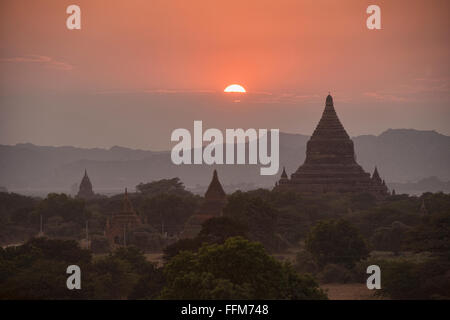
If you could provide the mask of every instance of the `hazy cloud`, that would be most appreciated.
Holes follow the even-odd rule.
[[[408,101],[408,99],[404,97],[396,95],[391,94],[387,94],[376,92],[365,92],[364,94],[365,96],[375,98],[375,99],[384,101],[403,102]]]
[[[53,68],[54,69],[68,71],[74,68],[71,64],[61,61],[54,60],[53,58],[47,56],[37,55],[24,55],[24,56],[5,58],[0,58],[0,62],[7,63],[36,63],[40,64],[45,67]]]

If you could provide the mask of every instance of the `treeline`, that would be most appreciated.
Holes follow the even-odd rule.
[[[90,251],[81,249],[74,240],[51,240],[43,238],[32,239],[22,246],[0,249],[0,299],[238,299],[326,299],[326,295],[310,275],[299,275],[291,265],[280,262],[266,253],[265,249],[258,243],[249,241],[240,237],[231,237],[222,244],[205,244],[195,251],[183,251],[172,258],[161,268],[147,261],[141,250],[134,247],[121,248],[105,256],[94,259]],[[81,270],[81,290],[68,290],[66,286],[66,270],[69,265],[78,265]]]
[[[0,193],[0,244],[5,245],[23,242],[39,232],[41,219],[43,223],[43,231],[45,235],[54,238],[79,240],[85,238],[87,222],[93,247],[100,252],[109,252],[108,244],[104,236],[104,232],[107,219],[123,210],[123,194],[110,197],[100,197],[90,200],[85,200],[71,197],[65,194],[50,193],[45,199],[33,198],[12,193]],[[139,230],[134,230],[148,236],[145,243],[134,243],[145,251],[161,251],[165,244],[161,237],[163,233],[170,237],[174,237],[181,233],[188,218],[194,214],[201,202],[202,198],[185,190],[184,186],[178,178],[162,180],[137,186],[137,192],[129,194],[130,201],[144,224]],[[129,235],[129,237],[133,243],[133,234]]]
[[[315,287],[313,277],[321,282],[364,282],[367,277],[365,270],[371,264],[380,265],[382,272],[382,295],[395,299],[416,299],[449,298],[450,282],[448,275],[450,256],[450,195],[442,193],[425,193],[420,196],[394,195],[381,201],[368,194],[319,194],[309,195],[260,189],[247,192],[238,191],[228,195],[223,217],[211,219],[205,222],[199,235],[195,238],[176,241],[186,222],[199,208],[203,199],[187,191],[179,180],[175,178],[137,185],[137,192],[129,195],[132,204],[146,225],[141,231],[152,235],[151,242],[134,244],[139,252],[164,252],[165,265],[162,271],[153,266],[166,282],[156,294],[131,295],[132,288],[123,296],[113,298],[130,298],[181,297],[183,291],[187,298],[190,292],[204,292],[199,297],[256,297],[253,293],[232,275],[225,276],[218,271],[211,276],[203,274],[216,267],[198,265],[207,261],[206,251],[218,258],[233,261],[235,257],[230,245],[259,246],[259,254],[282,253],[288,250],[298,251],[294,266],[281,268],[278,274],[288,275],[292,272],[301,278]],[[52,238],[79,240],[84,237],[85,222],[89,221],[93,252],[109,253],[110,249],[103,235],[107,217],[121,210],[123,195],[86,201],[72,198],[62,194],[50,194],[44,199],[35,199],[14,194],[0,193],[0,236],[3,243],[18,235],[26,239],[39,231],[39,218],[43,217],[45,234]],[[174,266],[175,261],[179,261],[177,271],[183,278],[169,277],[163,272]],[[136,285],[144,286],[138,278],[144,275],[137,271],[131,277]],[[204,278],[204,288],[218,288],[214,293],[194,286]],[[118,259],[115,251],[107,256],[111,263]],[[171,242],[161,241],[163,232],[171,238]],[[197,289],[184,291],[174,283]],[[98,261],[94,259],[87,263],[92,270]],[[292,298],[302,296],[290,290]],[[287,297],[285,292],[276,298]],[[98,296],[97,291],[88,297]],[[101,258],[106,268],[110,266]],[[248,269],[249,274],[257,271]],[[207,250],[205,246],[213,246]]]

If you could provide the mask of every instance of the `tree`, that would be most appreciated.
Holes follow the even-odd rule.
[[[31,300],[54,299],[82,299],[86,298],[86,291],[80,290],[68,290],[66,286],[66,280],[68,276],[65,271],[68,266],[65,262],[42,259],[37,259],[25,268],[16,269],[13,274],[0,285],[0,299],[21,299]]]
[[[411,228],[404,224],[397,221],[393,222],[391,226],[378,228],[375,231],[371,239],[372,247],[376,250],[392,251],[397,255],[403,247],[407,234]]]
[[[338,220],[323,220],[318,222],[310,231],[306,240],[306,249],[311,252],[320,266],[322,267],[329,263],[342,264],[348,267],[352,267],[354,263],[368,256],[368,250],[365,242],[357,229],[346,220],[340,219]]]
[[[130,295],[134,287],[138,282],[140,276],[133,272],[133,268],[130,263],[113,255],[109,255],[94,262],[91,274],[87,282],[93,292],[93,296],[97,299],[125,299]]]
[[[185,222],[190,216],[194,214],[197,204],[195,198],[191,196],[182,196],[175,194],[159,194],[145,200],[140,210],[147,218],[149,224],[157,230],[161,232],[167,232],[175,234],[183,230]]]
[[[432,258],[421,262],[415,261],[409,261],[404,259],[392,260],[381,260],[372,263],[379,265],[382,271],[382,286],[381,293],[387,295],[392,299],[450,299],[450,278],[447,271],[450,270],[450,263],[448,259]]]
[[[0,299],[120,299],[129,298],[134,299],[155,298],[159,295],[164,283],[164,278],[161,270],[152,263],[147,261],[141,251],[134,247],[122,248],[107,256],[93,262],[89,251],[79,247],[75,241],[61,240],[49,240],[44,237],[32,240],[21,246],[14,248],[0,249]],[[79,266],[82,271],[82,290],[68,290],[66,286],[67,275],[66,270],[68,266],[73,264]]]
[[[123,260],[130,264],[134,271],[138,273],[142,273],[145,271],[149,264],[141,250],[133,246],[129,247],[122,247],[115,250],[113,254],[113,257]]]
[[[155,264],[151,263],[147,263],[143,271],[140,275],[140,277],[138,281],[133,288],[131,292],[128,296],[128,299],[157,299],[161,292],[165,284],[165,278],[163,273],[162,268],[157,268]]]
[[[251,240],[261,242],[268,250],[274,250],[277,246],[276,228],[277,216],[277,211],[270,203],[259,196],[255,196],[249,193],[244,193],[237,191],[231,195],[228,199],[227,205],[224,209],[224,216],[233,219],[245,227],[248,231],[248,236]]]
[[[91,253],[87,250],[81,249],[75,241],[67,240],[51,240],[44,238],[33,239],[21,246],[14,248],[8,248],[0,251],[0,299],[84,299],[89,297],[90,290],[67,290],[66,283],[67,277],[66,270],[69,265],[78,265],[83,270],[89,270],[91,262]]]
[[[141,194],[153,196],[160,194],[173,194],[182,196],[189,195],[193,195],[189,191],[185,190],[185,186],[180,180],[179,178],[174,178],[170,179],[164,179],[147,183],[141,183],[135,187]]]
[[[275,299],[323,299],[327,297],[311,277],[298,275],[289,264],[283,264],[268,254],[262,245],[239,237],[227,239],[224,244],[203,245],[196,253],[186,251],[182,252],[169,261],[165,266],[164,271],[167,281],[167,285],[160,296],[165,299]]]
[[[422,223],[414,228],[410,233],[408,237],[408,248],[417,251],[429,251],[437,255],[446,256],[450,259],[450,211],[442,212],[443,213],[432,214],[423,218]]]
[[[196,238],[191,238],[181,239],[169,245],[164,249],[164,253],[163,258],[166,261],[168,261],[183,251],[189,251],[194,252],[198,250],[201,246],[202,244],[202,239],[198,237],[194,237]]]
[[[206,220],[203,224],[200,233],[194,238],[181,239],[165,248],[163,260],[168,261],[182,251],[188,251],[195,252],[201,247],[203,243],[207,243],[211,244],[215,243],[220,244],[224,243],[227,238],[239,236],[247,237],[247,228],[234,220],[226,217],[219,217]]]
[[[203,224],[202,228],[198,236],[200,238],[206,242],[211,243],[223,243],[227,238],[239,236],[246,238],[248,233],[248,230],[246,226],[230,218],[226,217],[217,217],[206,220]]]
[[[38,223],[40,215],[45,219],[54,216],[58,216],[63,217],[64,221],[75,222],[83,226],[85,222],[90,216],[90,212],[85,208],[85,202],[80,199],[74,199],[70,197],[65,194],[50,193],[46,198],[39,202],[35,211],[33,214],[35,223]]]
[[[158,269],[155,264],[147,261],[142,251],[135,247],[128,247],[118,249],[111,254],[95,262],[89,276],[89,284],[91,287],[93,297],[97,299],[153,299],[158,296],[165,282],[161,269]]]
[[[90,248],[93,253],[105,253],[109,252],[110,248],[110,245],[108,240],[105,236],[101,235],[92,235],[91,238],[91,243]]]

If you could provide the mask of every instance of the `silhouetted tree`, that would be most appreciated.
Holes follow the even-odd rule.
[[[341,219],[337,220],[326,220],[318,222],[310,231],[306,240],[306,249],[313,254],[313,255],[321,267],[329,263],[342,264],[348,267],[352,267],[354,263],[368,256],[368,250],[364,240],[355,227],[345,220]]]
[[[248,237],[248,229],[247,227],[232,219],[227,217],[217,217],[206,220],[203,224],[202,228],[198,236],[200,238],[204,241],[210,243],[223,243],[227,239],[231,237],[241,236],[242,237]]]
[[[224,244],[204,245],[195,253],[184,251],[169,261],[163,270],[167,280],[167,286],[163,289],[161,297],[167,299],[299,299],[325,299],[326,295],[311,277],[298,275],[289,264],[283,264],[271,256],[267,254],[264,248],[261,244],[238,237],[227,239]]]
[[[179,178],[173,178],[171,179],[164,179],[147,183],[141,183],[135,187],[141,194],[153,196],[160,194],[174,194],[182,196],[192,194],[186,190],[184,185]]]
[[[167,232],[175,234],[183,230],[185,222],[190,216],[194,214],[197,204],[196,199],[192,196],[182,196],[175,194],[167,194],[163,193],[146,199],[140,209],[140,212],[147,217],[147,220],[150,225],[160,232]]]
[[[86,209],[84,200],[79,199],[75,199],[70,197],[65,194],[50,193],[47,197],[38,203],[36,209],[33,213],[34,222],[37,223],[39,222],[39,216],[41,216],[45,219],[55,216],[60,216],[66,221],[75,222],[84,225],[85,221],[90,217],[90,212]]]
[[[229,217],[245,227],[248,231],[248,236],[251,240],[261,242],[267,249],[272,250],[277,246],[276,228],[277,212],[275,208],[267,201],[258,196],[254,196],[249,193],[243,193],[239,191],[229,196],[227,204],[223,211],[225,217]]]

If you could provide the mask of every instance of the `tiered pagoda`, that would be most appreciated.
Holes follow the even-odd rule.
[[[185,227],[182,236],[184,238],[194,237],[200,232],[202,224],[207,220],[211,218],[216,217],[222,216],[222,211],[225,206],[227,201],[225,192],[219,180],[218,175],[216,170],[214,170],[213,177],[205,194],[203,202],[198,212],[189,218],[185,225]]]
[[[332,96],[328,95],[326,99],[326,104],[321,118],[315,130],[307,143],[306,157],[305,161],[289,179],[284,169],[280,179],[277,184],[276,189],[318,193],[331,192],[367,192],[379,197],[388,195],[388,190],[385,183],[380,177],[376,167],[372,176],[372,178],[356,161],[353,142],[345,130],[338,117],[334,108]]]
[[[111,247],[126,246],[128,233],[143,225],[139,216],[135,211],[128,197],[127,189],[125,189],[122,211],[112,215],[111,219],[107,219],[105,233],[105,235],[109,242]]]
[[[213,177],[204,197],[204,201],[199,211],[203,214],[217,217],[218,216],[222,216],[222,210],[226,203],[226,194],[218,178],[217,170],[214,170]]]
[[[86,168],[85,171],[84,175],[80,184],[78,193],[76,197],[79,198],[89,200],[87,199],[91,199],[95,197],[95,195],[93,191],[92,184],[88,176]]]

